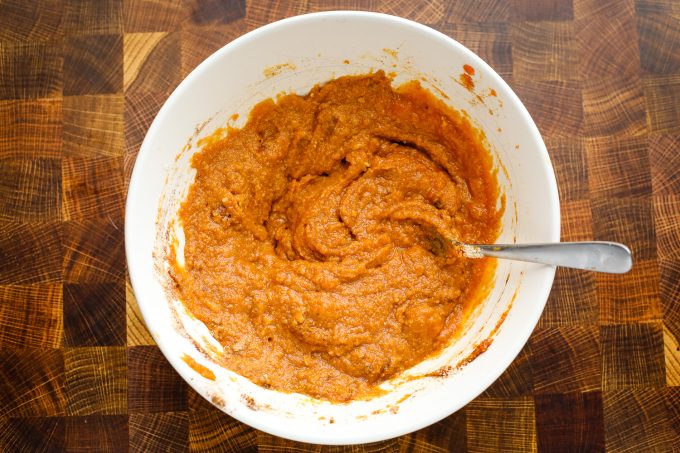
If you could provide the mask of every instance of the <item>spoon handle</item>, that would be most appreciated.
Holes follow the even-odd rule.
[[[472,245],[473,250],[485,256],[529,262],[609,273],[626,273],[631,269],[633,261],[631,251],[623,244],[612,242],[567,242],[563,243],[525,244],[512,244]]]

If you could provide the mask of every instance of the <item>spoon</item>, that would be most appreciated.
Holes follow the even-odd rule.
[[[491,257],[529,262],[609,273],[626,273],[631,269],[633,261],[631,252],[628,247],[620,243],[596,241],[592,242],[575,242],[528,244],[493,244],[489,245],[477,244],[466,244],[454,240],[450,240],[453,245],[467,257],[472,258]]]

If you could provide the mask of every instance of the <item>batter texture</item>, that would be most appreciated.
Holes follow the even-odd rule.
[[[198,174],[178,214],[186,236],[185,266],[171,265],[179,296],[191,312],[204,323],[225,348],[223,365],[265,387],[337,402],[370,396],[381,382],[414,365],[448,345],[470,309],[480,297],[495,265],[488,259],[472,260],[450,253],[444,238],[476,243],[494,242],[499,230],[498,187],[488,150],[483,145],[483,136],[459,112],[449,109],[414,81],[395,90],[383,72],[362,76],[342,77],[313,88],[307,96],[289,95],[257,104],[244,127],[206,145],[191,161]]]

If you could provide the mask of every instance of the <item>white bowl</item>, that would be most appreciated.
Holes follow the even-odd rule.
[[[420,24],[392,16],[362,12],[330,12],[293,17],[263,27],[238,38],[209,57],[178,86],[157,115],[141,147],[131,179],[126,208],[125,240],[129,271],[136,298],[150,332],[173,367],[200,394],[233,417],[256,428],[281,437],[314,443],[345,444],[377,441],[408,433],[436,422],[467,404],[495,381],[521,350],[539,319],[551,287],[555,271],[552,267],[499,260],[493,288],[459,339],[441,353],[385,384],[388,394],[371,400],[337,404],[313,400],[309,397],[266,390],[216,364],[214,358],[221,348],[202,323],[186,313],[181,303],[168,294],[163,254],[169,240],[182,241],[182,234],[171,223],[194,175],[189,163],[199,140],[227,123],[242,126],[253,104],[282,92],[304,93],[316,84],[335,77],[381,69],[396,73],[395,85],[415,78],[450,105],[466,111],[474,124],[485,131],[498,171],[499,183],[507,201],[499,242],[547,242],[559,240],[559,202],[554,173],[544,144],[530,115],[506,83],[482,60],[455,40]],[[465,89],[459,78],[465,64],[474,67],[474,90]],[[466,360],[485,339],[494,339],[488,350],[464,366]],[[195,370],[204,365],[215,377],[209,379]],[[185,357],[190,357],[201,366],[189,366]],[[240,115],[237,122],[230,118],[235,112]]]

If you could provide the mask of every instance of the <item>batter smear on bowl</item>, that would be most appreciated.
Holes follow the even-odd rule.
[[[414,81],[393,90],[390,78],[380,73],[339,78],[313,88],[307,96],[289,95],[257,104],[243,129],[230,131],[226,138],[211,141],[192,159],[197,175],[178,216],[186,234],[185,265],[180,267],[171,255],[172,271],[181,300],[225,348],[222,365],[264,387],[286,392],[296,392],[335,402],[371,396],[379,384],[448,346],[469,310],[483,297],[496,264],[488,259],[472,260],[449,253],[442,238],[454,238],[467,243],[492,243],[500,226],[499,189],[483,136],[462,114],[447,107]]]

